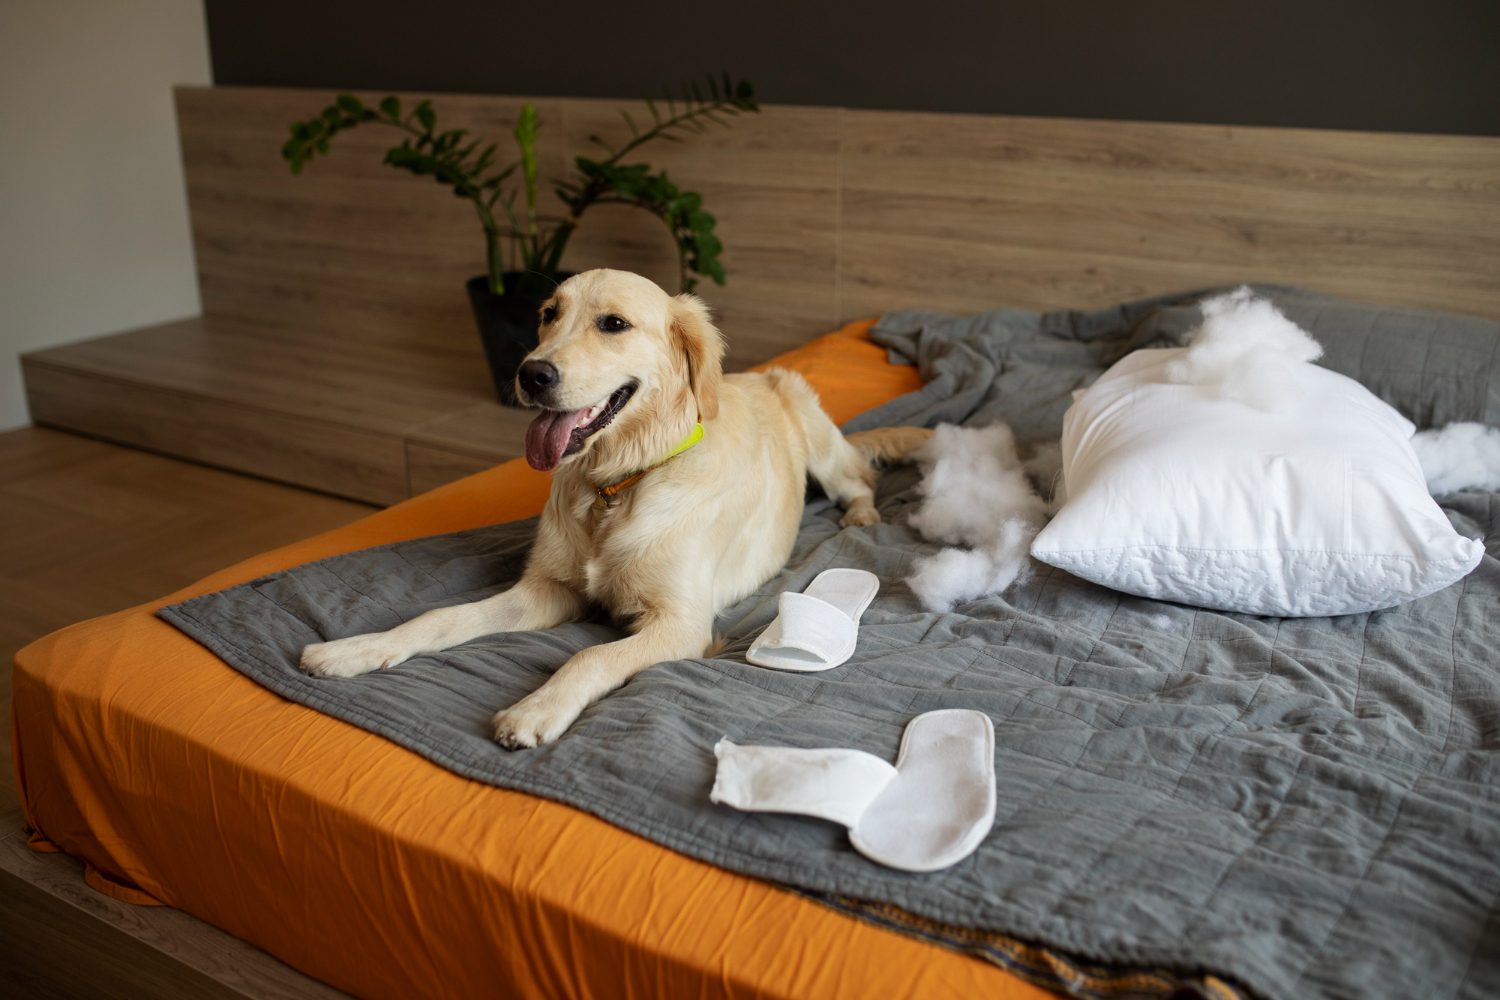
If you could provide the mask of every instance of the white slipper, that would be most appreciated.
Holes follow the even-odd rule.
[[[829,669],[846,662],[856,649],[858,622],[878,591],[880,580],[872,573],[861,569],[838,568],[822,571],[802,593],[784,592],[779,597],[779,614],[753,642],[746,655],[748,661],[757,665],[786,671],[813,672]]]
[[[929,712],[914,718],[906,727],[895,767],[872,755],[859,750],[740,746],[722,738],[715,747],[718,766],[710,801],[745,811],[792,813],[825,818],[849,828],[851,844],[868,858],[886,866],[912,872],[929,872],[949,867],[971,854],[992,829],[995,814],[994,733],[990,717],[974,710],[952,709]]]

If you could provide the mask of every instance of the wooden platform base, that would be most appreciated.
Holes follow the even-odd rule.
[[[64,854],[35,854],[26,845],[24,835],[15,830],[20,817],[7,811],[0,848],[0,991],[12,997],[105,998],[137,996],[227,1000],[272,997],[326,1000],[345,997],[343,993],[306,976],[243,941],[170,907],[136,907],[102,896],[84,883],[81,864]]]
[[[22,364],[31,413],[36,423],[371,503],[389,504],[522,454],[529,413],[497,404],[476,334],[436,333],[424,343],[336,340],[286,327],[259,326],[221,319],[198,318],[131,331],[23,355]]]

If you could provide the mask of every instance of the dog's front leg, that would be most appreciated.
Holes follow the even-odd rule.
[[[641,671],[659,662],[703,655],[711,640],[711,614],[697,619],[654,617],[640,623],[635,634],[617,641],[584,649],[572,657],[537,690],[494,717],[495,740],[510,749],[530,748],[555,740],[575,721],[585,708]]]
[[[512,589],[477,602],[431,610],[386,632],[360,635],[305,647],[300,660],[303,671],[324,677],[350,677],[396,665],[418,654],[446,649],[478,637],[502,631],[523,631],[548,628],[579,617],[584,603],[576,592],[559,582],[539,575],[526,574]]]

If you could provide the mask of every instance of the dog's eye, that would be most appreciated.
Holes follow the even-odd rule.
[[[555,321],[558,311],[556,305],[548,305],[541,311],[541,321],[542,325],[548,325]]]
[[[624,332],[631,329],[631,324],[623,318],[614,314],[607,314],[597,318],[596,325],[601,332],[614,334]]]

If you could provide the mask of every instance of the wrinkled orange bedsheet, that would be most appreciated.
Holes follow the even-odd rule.
[[[317,537],[246,560],[164,599],[51,634],[18,653],[14,677],[15,757],[28,820],[49,841],[110,877],[209,921],[331,984],[366,997],[635,996],[918,996],[951,994],[1038,998],[1046,994],[980,961],[844,916],[786,891],[685,858],[570,807],[467,780],[385,740],[267,692],[152,614],[159,606],[333,554],[396,540],[528,516],[543,504],[550,478],[513,461]],[[862,322],[777,359],[809,375],[838,421],[919,385],[913,369],[888,365]]]

